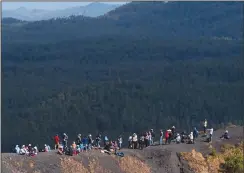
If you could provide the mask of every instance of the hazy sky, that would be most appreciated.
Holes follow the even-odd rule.
[[[88,4],[92,2],[2,2],[2,8],[3,10],[16,9],[22,7],[24,7],[28,9],[44,9],[48,10],[63,9],[71,7],[80,6],[88,5]],[[114,4],[123,4],[127,2],[103,2],[101,3]]]

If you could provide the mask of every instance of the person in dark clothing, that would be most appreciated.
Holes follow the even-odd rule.
[[[98,134],[96,137],[96,147],[100,147],[101,138],[101,134]]]
[[[65,132],[63,135],[63,144],[64,148],[67,147],[68,141],[68,136]]]
[[[184,131],[182,132],[181,133],[181,142],[184,143],[185,143],[188,138],[186,132]]]
[[[104,150],[108,151],[109,153],[111,151],[112,143],[108,142],[107,142],[104,148]]]
[[[142,149],[144,148],[145,142],[145,138],[143,134],[140,136],[139,143],[139,149],[143,150]]]
[[[109,140],[107,136],[104,136],[104,147],[109,141]]]
[[[73,156],[74,152],[73,151],[72,145],[68,148],[67,153],[67,155]]]
[[[174,139],[175,135],[175,126],[172,126],[171,131],[172,135],[172,139]]]
[[[81,134],[78,134],[78,135],[75,142],[77,145],[80,145],[82,141],[81,140]]]
[[[151,134],[151,143],[153,146],[154,142],[155,134],[153,130],[153,129],[150,130]]]
[[[28,152],[31,153],[32,151],[32,147],[30,143],[28,146]]]
[[[224,134],[219,138],[224,139],[230,139],[230,137],[228,133],[228,130],[226,130]]]
[[[88,148],[89,150],[92,149],[92,142],[93,144],[92,135],[90,133],[88,136]]]

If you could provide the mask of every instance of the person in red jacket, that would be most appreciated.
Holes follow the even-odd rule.
[[[59,148],[59,142],[60,140],[58,134],[54,137],[55,146],[55,150]]]
[[[166,130],[165,135],[165,143],[166,145],[169,141],[169,132],[170,131]]]

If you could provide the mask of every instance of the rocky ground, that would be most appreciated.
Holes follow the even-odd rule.
[[[54,151],[47,153],[40,153],[34,157],[21,156],[13,153],[2,153],[2,171],[5,173],[73,173],[105,173],[109,172],[114,173],[155,173],[193,173],[188,168],[187,163],[178,157],[179,153],[184,152],[189,152],[193,149],[206,155],[210,152],[209,148],[210,144],[204,142],[204,138],[200,137],[195,144],[178,144],[172,143],[171,145],[151,146],[142,150],[123,149],[122,151],[126,156],[122,158],[114,155],[109,155],[102,153],[98,150],[92,151],[87,153],[83,153],[77,156],[60,156]],[[240,142],[243,138],[243,127],[237,126],[233,126],[228,128],[231,139],[229,140],[221,140],[219,137],[223,134],[224,130],[218,130],[214,132],[213,142],[211,146],[219,150],[221,145],[228,143],[233,144]]]

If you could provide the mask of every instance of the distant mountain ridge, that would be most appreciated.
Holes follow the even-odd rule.
[[[120,6],[119,4],[107,4],[96,2],[83,6],[79,6],[65,9],[55,10],[54,10],[32,9],[32,10],[21,7],[15,10],[3,10],[2,13],[2,18],[15,18],[21,20],[30,21],[47,20],[53,18],[64,17],[68,17],[72,15],[76,16],[77,15],[82,15],[90,17],[97,17],[103,15],[116,8]]]
[[[78,38],[82,39],[88,37],[121,35],[121,33],[130,37],[134,37],[137,36],[142,38],[153,37],[160,37],[164,39],[170,39],[174,38],[181,39],[217,38],[227,38],[231,40],[238,40],[242,39],[243,31],[243,25],[241,25],[243,18],[243,2],[170,2],[166,3],[160,2],[132,2],[121,6],[105,14],[95,18],[91,17],[77,16],[72,16],[68,18],[43,20],[44,21],[27,22],[23,24],[13,26],[5,25],[4,20],[2,23],[2,38],[4,41],[23,40],[33,42],[33,41],[54,42],[65,40],[70,40]],[[96,6],[96,2],[95,4],[89,4],[93,7]],[[35,35],[35,39],[33,39],[33,35]],[[88,9],[86,13],[88,15]]]

